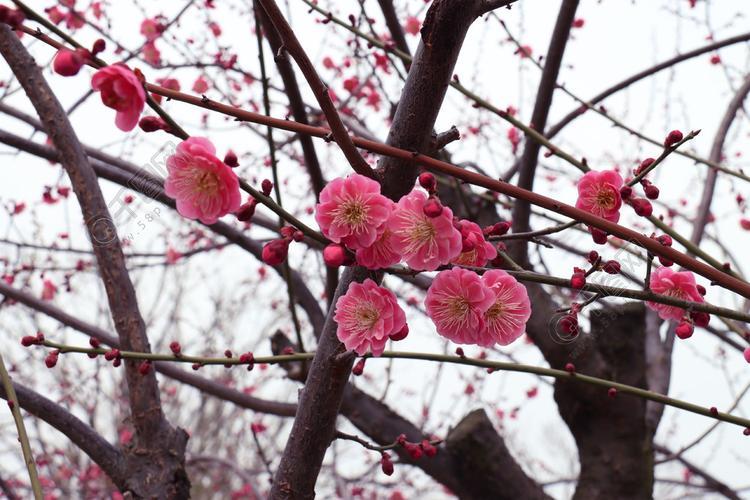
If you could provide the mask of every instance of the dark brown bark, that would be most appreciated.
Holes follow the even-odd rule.
[[[93,170],[60,104],[44,79],[40,70],[12,30],[4,24],[0,29],[0,50],[37,111],[44,129],[59,152],[61,162],[67,173],[81,208],[106,291],[111,313],[123,349],[145,352],[150,350],[144,323],[139,311],[133,286],[128,275],[120,243]],[[126,488],[138,497],[185,498],[189,496],[189,481],[184,469],[184,454],[188,435],[182,430],[173,428],[163,415],[155,374],[141,375],[135,361],[125,361],[125,371],[131,414],[135,432],[133,443],[125,452],[130,475]]]
[[[652,497],[654,464],[651,432],[646,422],[646,400],[620,395],[611,398],[603,388],[588,386],[559,378],[555,383],[555,398],[560,413],[573,435],[577,444],[580,463],[580,473],[574,499],[610,498],[648,499]],[[616,308],[591,311],[591,333],[588,337],[586,350],[571,360],[579,372],[639,387],[646,388],[645,327],[645,308],[642,303],[630,303]]]
[[[348,354],[336,336],[336,324],[333,318],[333,314],[329,311],[307,378],[305,386],[301,392],[294,423],[274,478],[270,498],[297,499],[310,499],[315,497],[314,488],[325,453],[335,433],[335,423],[343,395],[355,357]],[[347,269],[343,274],[337,288],[333,303],[346,292],[350,284],[355,281],[362,281],[368,277],[375,277],[363,268],[356,267]]]

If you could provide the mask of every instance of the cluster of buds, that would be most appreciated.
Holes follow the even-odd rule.
[[[397,437],[396,443],[403,448],[413,460],[419,460],[422,456],[433,457],[437,454],[438,450],[429,440],[425,439],[419,443],[413,442],[409,442],[404,434],[402,434]]]
[[[440,217],[443,212],[443,206],[437,195],[437,182],[432,173],[425,172],[419,175],[418,180],[419,184],[428,192],[429,197],[423,208],[424,215],[430,218]]]
[[[652,238],[657,240],[661,245],[667,247],[671,247],[673,243],[671,236],[664,234],[657,237],[655,234],[652,234]],[[658,256],[658,260],[662,266],[669,267],[675,264],[670,260],[662,256]]]
[[[21,344],[25,347],[29,347],[33,345],[40,345],[44,343],[45,337],[41,332],[37,332],[36,335],[24,336],[21,340]]]

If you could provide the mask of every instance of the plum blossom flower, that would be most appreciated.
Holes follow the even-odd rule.
[[[157,20],[152,18],[148,18],[143,20],[140,26],[140,33],[150,42],[155,40],[161,35],[164,30],[164,26]]]
[[[444,206],[441,214],[436,217],[427,217],[424,212],[424,207],[428,200],[428,195],[419,190],[414,190],[400,199],[394,212],[387,224],[388,228],[393,234],[392,248],[406,261],[409,266],[417,270],[434,270],[441,265],[447,264],[461,253],[462,246],[462,239],[461,234],[453,225],[453,215],[451,209]]]
[[[620,215],[619,210],[622,204],[620,189],[623,185],[623,181],[620,175],[614,170],[608,170],[604,171],[589,171],[578,181],[578,198],[576,203],[576,207],[612,222],[618,222]]]
[[[497,255],[497,251],[494,245],[485,240],[482,230],[476,223],[466,220],[461,220],[458,224],[458,228],[462,236],[462,253],[451,262],[458,265],[484,267],[489,260],[494,259]]]
[[[104,105],[117,111],[115,123],[119,129],[126,132],[132,130],[136,125],[144,107],[146,95],[142,85],[137,76],[128,68],[120,63],[99,69],[92,77],[92,86],[94,90],[101,92],[101,98]]]
[[[526,288],[504,270],[494,269],[483,273],[482,282],[494,293],[494,302],[484,314],[484,327],[479,334],[477,344],[481,346],[491,346],[495,344],[508,345],[517,339],[524,333],[526,324],[531,314],[530,302]]]
[[[362,283],[352,282],[346,293],[337,300],[334,318],[337,323],[337,337],[345,346],[349,350],[353,350],[360,355],[364,355],[370,350],[374,356],[380,356],[383,352],[390,335],[394,335],[400,332],[406,325],[405,313],[399,305],[393,292],[377,285],[374,281],[368,278]]]
[[[238,180],[234,171],[215,156],[215,147],[207,138],[191,137],[178,145],[175,154],[167,159],[168,176],[165,182],[165,193],[176,201],[177,210],[183,216],[190,219],[197,219],[206,224],[212,224],[222,216],[235,211],[239,208],[241,199]]]
[[[392,243],[392,232],[388,229],[387,225],[383,232],[373,244],[365,248],[358,249],[356,252],[356,258],[357,264],[372,270],[385,268],[400,263],[401,257],[394,249]]]
[[[385,229],[385,223],[388,219],[393,209],[393,202],[381,194],[379,183],[360,174],[352,174],[345,178],[337,178],[328,183],[320,194],[320,202],[316,208],[315,217],[324,235],[336,243],[341,243],[354,250],[368,247],[373,244]]]
[[[654,293],[665,295],[683,300],[697,302],[703,302],[704,300],[697,287],[693,272],[687,271],[677,272],[668,267],[660,267],[651,273],[650,282],[650,288]],[[679,320],[685,316],[686,311],[678,307],[649,301],[646,303],[648,307],[657,312],[660,318],[666,320],[672,319]]]
[[[437,333],[456,343],[465,344],[477,344],[480,338],[480,334],[485,327],[484,315],[493,305],[498,300],[493,290],[486,286],[477,274],[469,270],[457,267],[449,270],[442,271],[436,276],[427,292],[425,303],[427,313],[436,326]]]
[[[416,35],[420,32],[421,26],[421,21],[417,18],[413,16],[408,16],[405,23],[404,27],[404,31],[412,35]]]

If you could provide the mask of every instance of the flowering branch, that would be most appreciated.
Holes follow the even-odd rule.
[[[609,389],[614,388],[619,393],[625,393],[678,408],[687,411],[744,427],[750,427],[750,420],[719,411],[714,408],[700,406],[640,388],[578,373],[574,367],[562,370],[515,363],[432,353],[391,351],[384,351],[382,355],[374,358],[371,354],[357,357],[364,359],[407,359],[440,362],[487,368],[490,373],[497,370],[527,373],[569,380],[574,380]],[[231,357],[213,357],[150,353],[122,351],[112,354],[111,350],[99,348],[74,346],[44,340],[41,345],[58,350],[60,354],[73,353],[104,355],[109,354],[119,358],[147,361],[166,361],[188,363],[200,366],[214,365],[229,366],[246,366],[251,367],[257,364],[275,364],[306,361],[313,359],[316,352],[297,353],[273,356]]]

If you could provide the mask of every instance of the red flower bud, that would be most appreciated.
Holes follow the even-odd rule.
[[[683,135],[681,131],[677,130],[671,130],[665,139],[664,144],[664,148],[668,148],[679,142],[683,139]]]
[[[281,264],[287,257],[289,245],[289,240],[284,238],[285,239],[279,239],[273,240],[265,245],[264,246],[262,252],[262,260],[267,264],[273,266]]]
[[[239,208],[235,214],[238,220],[241,221],[246,222],[252,219],[256,208],[257,202],[253,197],[249,201],[239,207]]]
[[[703,296],[705,296],[707,292],[705,287],[699,284],[696,284],[696,287],[699,293]]]
[[[51,369],[57,364],[59,352],[60,351],[54,350],[47,355],[45,359],[45,365]]]
[[[388,475],[388,476],[392,475],[394,471],[394,467],[392,462],[388,453],[383,452],[381,458],[381,468],[384,474]]]
[[[675,330],[676,335],[681,339],[686,339],[692,336],[694,330],[693,325],[689,322],[685,321],[681,321],[678,325]]]
[[[232,168],[237,168],[235,167],[239,166],[238,159],[237,155],[231,150],[228,150],[223,160],[226,165]]]
[[[437,454],[438,450],[435,446],[434,446],[429,442],[430,441],[425,439],[421,443],[422,450],[423,450],[425,455],[429,457],[433,457]]]
[[[139,365],[138,370],[140,374],[144,376],[148,374],[150,372],[151,366],[151,362],[148,360],[143,360]]]
[[[424,188],[428,193],[432,194],[436,191],[437,185],[434,175],[428,172],[423,172],[425,173],[420,174],[418,180],[420,186]]]
[[[63,48],[58,51],[53,62],[53,70],[58,74],[67,77],[77,75],[84,64],[84,59],[77,51],[73,51]]]
[[[169,344],[169,347],[172,352],[175,356],[179,356],[181,353],[181,346],[179,342],[175,341],[174,341]]]
[[[648,200],[641,198],[633,198],[629,201],[634,210],[637,215],[644,217],[648,217],[652,215],[653,209],[652,205]]]
[[[574,374],[576,370],[575,365],[572,363],[566,363],[565,367],[565,371],[566,371],[569,373]]]
[[[362,375],[364,369],[366,358],[360,358],[353,368],[352,372],[355,376],[359,376]]]
[[[662,266],[669,267],[670,267],[674,264],[672,261],[661,256],[659,256],[658,259]]]
[[[408,324],[405,324],[403,328],[397,332],[393,334],[390,335],[389,338],[394,341],[399,341],[404,339],[408,336],[409,330]]]
[[[694,311],[690,313],[690,317],[693,322],[696,326],[704,328],[707,327],[710,321],[710,316],[708,313],[700,311]]]
[[[323,251],[323,258],[326,265],[330,267],[338,267],[343,265],[352,259],[349,256],[345,247],[339,244],[334,243],[326,246]]]
[[[37,344],[37,338],[34,336],[23,336],[21,340],[21,344],[25,347],[29,347],[29,346]]]
[[[268,179],[264,179],[261,184],[261,189],[263,194],[267,196],[269,196],[273,188],[273,183]]]
[[[597,251],[593,250],[589,252],[588,257],[588,262],[592,264],[593,264],[599,259],[599,255]]]
[[[631,186],[625,185],[620,190],[620,194],[623,200],[626,200],[630,198],[632,194],[633,190]]]
[[[617,394],[617,389],[613,387],[612,387],[608,389],[608,395],[610,398],[614,398]]]
[[[92,55],[95,56],[102,52],[106,49],[106,44],[104,40],[100,38],[95,41],[92,47],[91,52]]]
[[[646,158],[640,163],[639,167],[637,167],[635,171],[636,175],[638,175],[649,167],[655,162],[655,158]]]
[[[422,447],[417,444],[413,443],[406,442],[404,446],[407,452],[413,460],[417,460],[422,457],[423,453]]]
[[[604,264],[602,268],[606,273],[611,274],[619,274],[621,270],[621,266],[620,263],[614,260],[609,260]]]
[[[148,133],[153,132],[160,130],[168,130],[169,126],[162,118],[154,116],[147,116],[142,118],[141,118],[138,125],[143,131]]]
[[[602,245],[607,243],[607,233],[599,229],[591,227],[590,230],[594,243]]]
[[[110,361],[115,360],[120,358],[120,351],[117,349],[112,349],[108,351],[104,354],[104,356],[105,360]]]
[[[673,243],[671,236],[664,234],[665,235],[660,235],[657,239],[662,245],[667,247],[671,247]]]
[[[647,198],[653,200],[658,199],[659,195],[660,192],[658,188],[652,184],[647,184],[649,185],[644,185],[643,189],[645,194]]]
[[[426,216],[431,218],[435,218],[440,216],[443,211],[443,207],[439,200],[434,197],[430,197],[423,207],[423,211]]]
[[[574,268],[574,271],[572,275],[570,280],[571,284],[571,287],[575,289],[579,289],[583,288],[586,283],[586,278],[585,273],[582,269],[578,268]]]

